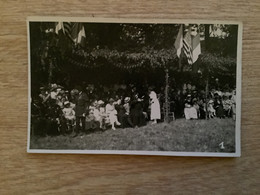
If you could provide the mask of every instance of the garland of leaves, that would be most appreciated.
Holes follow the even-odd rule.
[[[152,67],[164,67],[168,62],[177,58],[176,52],[175,48],[169,49],[154,50],[153,48],[143,48],[140,52],[120,51],[116,50],[104,49],[94,49],[89,52],[82,50],[73,50],[71,55],[66,55],[65,58],[67,60],[71,63],[80,67],[95,68],[103,63],[97,63],[97,61],[104,60],[114,65],[119,68],[131,69],[134,68],[141,67],[145,64],[149,64]]]

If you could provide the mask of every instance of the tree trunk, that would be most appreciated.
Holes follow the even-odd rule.
[[[208,119],[208,101],[209,85],[209,77],[210,71],[209,67],[207,67],[206,74],[206,84],[205,88],[206,98],[205,96],[206,102],[205,102],[206,104],[206,119]],[[208,51],[209,49],[209,30],[210,26],[209,24],[205,24],[205,50]]]
[[[209,48],[208,49],[209,45],[209,43],[208,45],[209,39],[209,29],[210,25],[209,24],[205,24],[205,46],[206,52]]]
[[[169,77],[168,68],[166,68],[165,73],[165,79],[166,83],[165,88],[165,112],[164,121],[168,123],[169,121],[169,103],[168,99],[169,101],[168,94],[169,96],[168,92],[169,88],[168,90],[169,86]]]
[[[49,86],[52,82],[53,72],[53,67],[54,69],[53,64],[51,60],[49,60],[49,76],[48,80]]]
[[[207,75],[206,79],[205,94],[206,95],[205,99],[206,109],[206,113],[205,118],[208,119],[208,100],[209,86],[209,76]]]

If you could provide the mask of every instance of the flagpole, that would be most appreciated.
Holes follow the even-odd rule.
[[[166,67],[165,72],[165,83],[166,81],[165,90],[165,112],[164,121],[168,123],[169,121],[169,107],[168,96],[169,80],[169,74],[168,67]]]
[[[182,73],[182,61],[183,51],[183,47],[181,47],[181,51],[180,56],[178,61],[179,63],[179,69]],[[184,28],[183,24],[181,24],[182,32],[182,37],[184,37]],[[183,40],[182,41],[183,43]]]

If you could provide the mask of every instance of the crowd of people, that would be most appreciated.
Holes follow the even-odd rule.
[[[231,94],[231,92],[224,92],[216,90],[213,89],[208,95],[208,100],[202,99],[204,98],[194,97],[192,98],[191,94],[188,94],[185,100],[184,113],[186,119],[195,119],[216,118],[214,117],[222,118],[226,118],[226,117],[235,119],[236,115],[236,93],[234,89]]]
[[[39,96],[32,99],[32,129],[40,133],[59,133],[74,132],[77,134],[84,132],[91,129],[106,129],[111,127],[114,131],[118,125],[120,128],[133,127],[137,127],[144,126],[150,119],[154,125],[161,119],[160,104],[157,95],[154,91],[150,90],[149,93],[138,93],[136,88],[132,86],[124,87],[119,87],[114,94],[112,89],[104,89],[96,88],[92,85],[88,85],[85,87],[78,86],[70,91],[56,84],[53,84],[49,87],[41,87]],[[104,94],[100,93],[101,90]]]
[[[62,86],[55,84],[49,86],[39,88],[40,92],[38,96],[33,97],[31,107],[32,133],[37,134],[57,134],[73,132],[77,135],[84,132],[97,129],[104,130],[111,127],[114,131],[118,127],[122,128],[131,127],[135,128],[146,125],[150,120],[152,125],[163,120],[166,107],[164,103],[165,99],[163,95],[163,90],[157,94],[153,88],[139,89],[139,92],[134,85],[129,85],[113,86],[113,88],[92,85],[78,86],[71,90],[67,90]],[[171,113],[177,112],[178,104],[181,105],[182,114],[187,120],[194,119],[201,119],[218,117],[220,118],[231,117],[235,118],[235,90],[233,93],[227,92],[224,93],[220,91],[212,90],[207,97],[202,97],[195,93],[191,93],[187,92],[184,99],[181,102],[179,96],[174,98],[169,102],[174,104],[169,108]]]

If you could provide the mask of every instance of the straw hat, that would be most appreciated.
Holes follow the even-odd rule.
[[[104,103],[104,101],[100,100],[96,103],[99,105],[105,104]]]
[[[124,101],[126,102],[124,103],[128,103],[130,101],[130,97],[125,97]]]
[[[71,103],[69,101],[65,101],[64,104],[65,105],[67,105]]]

